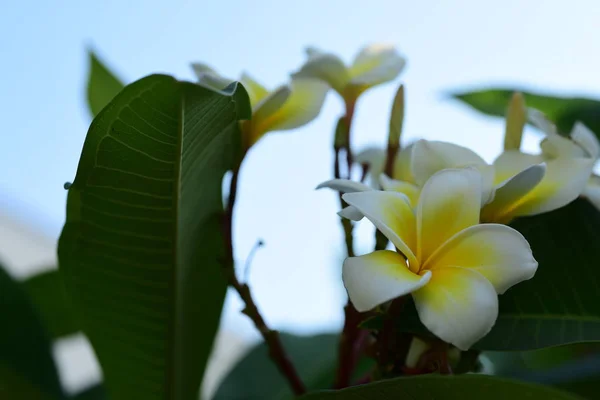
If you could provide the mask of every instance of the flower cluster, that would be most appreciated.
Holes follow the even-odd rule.
[[[600,177],[593,175],[593,167],[600,155],[600,146],[594,134],[582,124],[576,124],[568,137],[559,135],[554,125],[538,111],[526,108],[523,97],[517,93],[509,103],[503,153],[490,165],[470,149],[448,142],[420,140],[400,149],[399,143],[403,114],[404,91],[401,86],[392,113],[392,121],[388,149],[368,149],[348,159],[348,176],[354,161],[366,167],[370,184],[337,178],[318,185],[340,191],[346,206],[338,213],[342,218],[357,221],[366,218],[393,244],[393,250],[381,250],[345,260],[342,277],[351,302],[359,312],[368,311],[401,296],[412,294],[421,321],[436,336],[464,351],[490,331],[498,316],[498,296],[519,282],[532,278],[538,266],[526,239],[507,224],[515,218],[540,214],[563,207],[580,196],[585,196],[600,208]],[[372,45],[361,50],[351,65],[347,65],[336,55],[311,48],[307,50],[308,59],[300,69],[291,75],[290,82],[270,91],[246,74],[239,78],[249,96],[253,114],[251,120],[240,122],[245,152],[268,132],[293,129],[310,122],[318,116],[328,90],[332,89],[340,95],[346,107],[346,141],[343,147],[349,152],[349,125],[356,101],[362,93],[375,86],[395,79],[404,69],[405,61],[392,46]],[[221,90],[233,82],[203,64],[193,64],[200,85]],[[539,155],[520,151],[524,125],[528,122],[544,133]]]
[[[600,146],[594,134],[581,124],[576,124],[568,137],[560,136],[553,125],[539,111],[522,109],[530,123],[545,133],[540,154],[529,154],[519,151],[523,125],[518,129],[512,129],[514,116],[508,115],[505,151],[490,165],[471,150],[451,143],[420,140],[401,150],[394,160],[393,177],[389,177],[382,172],[385,152],[370,149],[360,155],[361,162],[370,166],[371,186],[349,180],[337,179],[322,183],[318,188],[327,187],[345,193],[342,198],[349,205],[338,213],[344,218],[359,220],[365,217],[393,244],[394,250],[381,250],[365,255],[346,259],[343,268],[343,280],[350,299],[358,311],[367,311],[396,298],[411,293],[421,320],[430,331],[443,340],[465,350],[488,333],[496,321],[498,313],[497,296],[519,282],[532,278],[538,265],[526,240],[520,233],[506,225],[514,218],[548,212],[564,206],[583,194],[598,203],[597,177],[592,176],[592,170],[600,152]]]

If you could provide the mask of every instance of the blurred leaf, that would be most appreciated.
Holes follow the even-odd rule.
[[[71,400],[108,400],[107,393],[106,395],[106,390],[103,384],[96,384],[86,389],[71,397]]]
[[[51,351],[51,344],[41,321],[21,285],[10,277],[1,265],[0,268],[0,398],[13,400],[48,399],[56,400],[63,399],[63,392]]]
[[[214,398],[216,400],[235,400],[292,399],[294,396],[287,383],[271,360],[268,354],[268,349],[264,342],[261,342],[250,351],[232,370],[220,385]],[[286,350],[308,390],[327,389],[333,386],[337,365],[337,355],[339,335],[325,334],[304,337],[287,334],[281,334],[281,339]],[[357,367],[356,376],[360,376],[366,373],[374,364],[369,360],[362,360]]]
[[[234,165],[234,158],[240,154],[240,135],[238,119],[250,116],[247,94],[241,85],[233,84],[223,92],[217,92],[163,75],[152,75],[127,86],[93,121],[85,141],[75,180],[68,190],[67,221],[60,238],[58,251],[60,268],[83,329],[91,341],[103,369],[105,382],[111,400],[141,398],[145,400],[162,399],[196,399],[205,367],[219,322],[226,286],[222,263],[226,256],[221,224],[223,213],[221,186],[224,173]]]
[[[87,94],[88,106],[92,116],[97,116],[104,107],[124,88],[124,84],[110,71],[94,52],[90,50],[89,53],[90,60],[89,71],[87,86]]]
[[[30,299],[36,308],[50,337],[57,338],[75,333],[81,330],[75,321],[71,306],[67,299],[64,287],[64,283],[58,270],[51,270],[34,276],[23,282],[24,287]]]
[[[555,122],[559,130],[563,134],[569,133],[575,122],[580,121],[597,134],[600,135],[600,101],[586,98],[573,98],[543,95],[525,91],[518,88],[510,89],[490,89],[452,94],[453,97],[467,104],[476,110],[494,116],[505,117],[509,102],[514,92],[520,92],[524,95],[527,107],[535,108],[541,111],[551,120]]]
[[[511,225],[526,237],[539,264],[536,275],[530,280],[518,284],[500,296],[500,308],[498,320],[491,332],[472,347],[482,350],[530,350],[572,343],[600,341],[600,304],[598,297],[600,286],[600,276],[598,272],[600,256],[600,213],[588,200],[578,199],[563,208],[536,216],[516,219]],[[426,330],[420,322],[411,302],[400,321],[399,329],[423,334]],[[368,321],[368,328],[377,328],[377,319]]]
[[[301,400],[354,400],[381,399],[442,400],[479,400],[483,399],[490,400],[522,399],[537,400],[572,400],[581,399],[574,395],[544,386],[503,379],[482,375],[470,375],[441,376],[437,375],[425,375],[414,377],[392,379],[354,387],[338,391],[318,392],[302,396]]]

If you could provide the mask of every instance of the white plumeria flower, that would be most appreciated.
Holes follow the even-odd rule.
[[[513,195],[513,201],[487,205],[482,211],[482,220],[489,221],[506,222],[517,216],[524,216],[535,215],[554,210],[569,204],[584,192],[591,176],[595,160],[600,150],[600,146],[593,133],[581,124],[576,124],[569,138],[562,137],[556,132],[556,128],[536,110],[530,110],[529,115],[530,122],[546,133],[546,137],[540,145],[542,152],[536,155],[522,152],[517,149],[505,151],[493,163],[495,171],[494,183],[498,187],[504,187],[505,192],[515,189],[520,193]],[[521,178],[519,185],[514,178],[530,167],[544,162],[546,169],[545,173],[536,184],[536,174],[530,174],[528,179]],[[513,183],[509,184],[510,179]]]
[[[568,138],[561,136],[557,131],[555,125],[548,121],[541,112],[533,109],[529,111],[529,121],[547,136],[540,144],[542,151],[541,157],[546,160],[562,157],[574,159],[591,159],[596,162],[600,156],[600,144],[595,134],[583,124],[579,122],[575,123]],[[592,202],[596,207],[600,209],[600,177],[591,173],[589,178],[581,194]]]
[[[338,56],[312,48],[307,49],[308,59],[298,72],[292,76],[297,77],[317,78],[326,82],[348,102],[354,102],[361,93],[372,87],[395,79],[405,67],[406,62],[404,58],[400,56],[393,46],[381,44],[375,44],[363,48],[358,54],[351,65],[347,67]]]
[[[411,293],[421,320],[430,331],[443,340],[465,350],[488,333],[496,321],[498,310],[498,296],[516,283],[532,278],[538,266],[528,243],[520,233],[508,226],[497,224],[478,224],[482,194],[482,176],[475,167],[460,169],[445,169],[434,174],[424,186],[415,212],[410,206],[407,198],[399,193],[373,190],[344,194],[343,199],[362,213],[391,241],[399,252],[384,250],[346,259],[343,266],[343,281],[350,299],[358,311],[364,312],[393,299]]]
[[[248,93],[252,109],[252,120],[242,122],[242,129],[245,148],[249,148],[268,132],[295,129],[310,122],[318,116],[330,86],[318,79],[303,78],[293,79],[289,84],[280,86],[271,92],[247,74],[243,73],[239,80]],[[215,89],[222,89],[234,81],[221,76],[211,68],[203,64],[192,64],[200,84]]]

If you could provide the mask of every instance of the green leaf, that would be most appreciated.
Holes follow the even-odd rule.
[[[114,75],[97,56],[94,52],[90,50],[89,55],[90,60],[89,71],[87,86],[87,94],[88,106],[92,116],[97,116],[100,112],[124,87],[124,85],[119,78]]]
[[[573,343],[600,341],[600,315],[598,262],[600,254],[600,213],[588,200],[578,199],[563,208],[536,216],[517,219],[510,225],[523,234],[531,246],[534,256],[540,265],[533,279],[518,284],[500,296],[499,317],[491,332],[472,347],[481,350],[528,350]],[[413,304],[409,303],[399,322],[398,329],[416,333],[427,333],[419,320]],[[367,323],[369,329],[377,328],[378,320],[374,319]]]
[[[91,341],[103,369],[106,386],[110,399],[196,399],[205,367],[219,322],[227,285],[221,266],[226,257],[222,228],[223,210],[221,185],[224,173],[236,164],[242,148],[238,120],[250,116],[250,108],[247,94],[241,85],[233,84],[221,93],[162,75],[152,75],[127,86],[93,121],[85,141],[75,180],[69,187],[67,206],[67,220],[59,241],[59,265],[83,329]]]
[[[256,346],[237,364],[220,385],[215,396],[214,400],[229,400],[242,399],[246,400],[283,399],[290,399],[294,397],[286,381],[281,375],[269,357],[267,347],[263,341]],[[326,389],[332,387],[337,366],[337,354],[339,335],[327,334],[305,337],[288,334],[281,334],[281,339],[286,350],[308,390]],[[361,360],[354,375],[359,376],[367,372],[374,364],[369,360]]]
[[[51,338],[57,338],[76,333],[80,330],[78,325],[74,319],[71,306],[67,299],[66,293],[64,287],[64,283],[58,270],[52,270],[34,276],[23,282],[24,287],[31,301],[36,308]]]
[[[4,399],[19,400],[33,399],[56,400],[63,399],[63,392],[51,351],[51,344],[44,327],[26,293],[18,282],[12,279],[0,265],[0,398]]]
[[[600,101],[586,98],[564,97],[538,94],[522,90],[518,88],[504,89],[486,89],[477,91],[457,93],[451,96],[467,104],[476,110],[489,115],[504,117],[511,97],[514,92],[520,92],[524,95],[527,107],[535,108],[541,111],[551,120],[555,122],[559,130],[563,134],[569,133],[575,122],[580,121],[597,134],[600,135]]]
[[[392,379],[359,386],[337,391],[319,392],[306,395],[301,397],[302,400],[327,400],[331,399],[340,400],[394,399],[428,400],[439,399],[450,400],[454,399],[461,400],[504,400],[508,399],[549,400],[569,400],[580,399],[580,397],[545,386],[498,378],[482,375],[470,375],[441,376],[437,375],[425,375],[414,377]]]

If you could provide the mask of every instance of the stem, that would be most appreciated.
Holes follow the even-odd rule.
[[[386,153],[386,160],[384,170],[385,173],[388,177],[393,178],[393,172],[396,155],[399,149],[399,145],[388,144],[387,150]]]
[[[361,314],[354,308],[349,299],[344,309],[345,318],[344,325],[340,338],[338,350],[338,368],[334,387],[337,389],[344,388],[349,386],[352,373],[354,370],[358,357],[357,351],[360,351],[360,346],[355,346],[361,331],[358,326],[362,319]],[[343,148],[346,152],[347,162],[347,178],[350,179],[353,159],[350,144],[351,128],[354,111],[355,100],[345,102],[346,108],[346,113],[343,119],[343,132],[336,132],[336,137],[334,141],[334,176],[337,180],[341,178],[341,167],[340,152]],[[341,222],[344,233],[346,248],[348,257],[354,256],[353,245],[352,224],[350,220],[342,218]],[[346,206],[340,193],[339,199],[342,208]]]
[[[239,281],[236,275],[234,265],[232,225],[234,208],[237,194],[237,187],[240,164],[234,169],[231,181],[228,201],[225,213],[224,233],[226,248],[226,254],[227,258],[224,264],[224,271],[228,280],[229,285],[235,289],[245,304],[245,308],[243,311],[253,322],[255,326],[261,334],[269,349],[269,355],[278,368],[281,374],[285,377],[293,391],[298,396],[306,393],[305,387],[294,366],[290,360],[281,342],[278,332],[269,328],[260,313],[252,296],[250,289],[248,285]]]
[[[395,321],[399,316],[404,307],[404,302],[406,297],[401,297],[392,301],[388,309],[380,336],[378,339],[379,345],[379,350],[377,360],[382,377],[385,376],[390,363],[390,350],[395,346]]]
[[[346,130],[345,141],[345,146],[347,161],[347,178],[350,179],[351,177],[351,170],[353,162],[353,154],[351,148],[351,128],[354,114],[355,110],[356,99],[353,98],[345,101],[346,114],[345,115]]]

